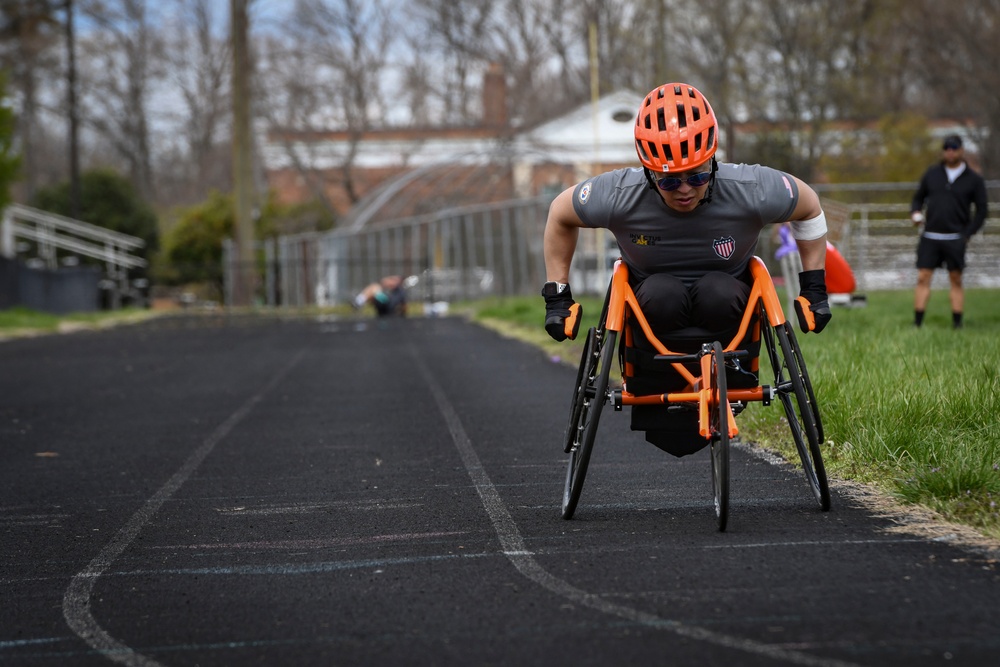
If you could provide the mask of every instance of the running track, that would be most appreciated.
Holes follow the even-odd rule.
[[[111,330],[0,342],[0,664],[23,665],[817,665],[994,665],[1000,658],[1000,574],[989,552],[899,531],[852,496],[835,489],[832,512],[820,513],[800,473],[743,448],[734,451],[729,529],[715,531],[707,453],[676,460],[629,431],[627,413],[606,412],[579,508],[572,522],[559,518],[565,460],[560,441],[575,369],[548,359],[536,350],[454,318],[365,321],[208,316],[164,318]]]

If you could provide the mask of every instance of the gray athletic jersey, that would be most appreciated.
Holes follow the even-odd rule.
[[[785,173],[759,165],[719,163],[711,201],[687,213],[677,212],[667,206],[657,192],[651,190],[641,168],[626,168],[607,172],[586,180],[576,186],[573,199],[575,211],[587,227],[608,228],[614,234],[634,282],[654,273],[670,273],[689,285],[709,271],[721,271],[737,277],[742,275],[755,251],[760,232],[765,225],[787,221],[798,201],[798,190],[793,179]]]

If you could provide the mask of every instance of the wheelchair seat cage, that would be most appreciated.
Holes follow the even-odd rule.
[[[570,455],[563,500],[563,518],[573,518],[594,444],[602,406],[609,401],[617,411],[624,405],[636,406],[651,405],[685,406],[697,412],[697,432],[711,448],[714,501],[719,530],[724,530],[728,519],[729,441],[739,435],[734,405],[741,409],[753,401],[769,406],[775,398],[782,404],[810,486],[823,512],[830,508],[829,491],[820,449],[823,438],[822,425],[816,400],[792,326],[785,318],[768,270],[758,256],[750,260],[751,290],[737,333],[724,346],[721,341],[703,342],[695,353],[673,351],[655,334],[641,309],[628,279],[628,269],[620,259],[616,262],[598,325],[587,331],[563,447]],[[679,391],[643,393],[629,391],[629,379],[636,371],[624,357],[616,359],[615,341],[622,335],[626,350],[634,345],[633,327],[628,324],[634,321],[656,353],[653,358],[674,370],[687,385]],[[760,372],[760,358],[765,352],[773,374],[773,384],[728,389],[725,368],[735,360],[750,358],[750,370],[756,377]],[[622,389],[609,388],[610,370],[616,363],[622,371]],[[755,356],[740,347],[748,338],[761,349]]]

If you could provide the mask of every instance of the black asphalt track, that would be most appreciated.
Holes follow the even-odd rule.
[[[576,370],[519,343],[455,318],[367,321],[208,316],[164,318],[111,330],[13,340],[0,344],[0,664],[23,665],[823,665],[1000,665],[1000,574],[984,552],[892,530],[894,523],[835,490],[832,512],[820,513],[800,472],[741,448],[734,451],[730,519],[727,533],[715,530],[707,452],[676,460],[629,431],[627,414],[606,410],[582,499],[572,522],[559,518],[566,459],[560,443]]]

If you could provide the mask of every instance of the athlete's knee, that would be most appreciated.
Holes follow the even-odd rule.
[[[706,274],[696,282],[691,289],[693,300],[716,301],[725,301],[730,299],[735,295],[749,294],[749,285],[735,277],[723,272],[713,271]]]
[[[692,324],[711,330],[719,328],[728,329],[733,322],[739,322],[748,302],[750,287],[747,283],[731,275],[720,272],[710,272],[696,282],[692,287]]]
[[[639,283],[635,289],[636,298],[643,313],[650,325],[656,328],[682,328],[688,325],[690,306],[690,298],[688,289],[680,279],[667,274],[653,274]]]

